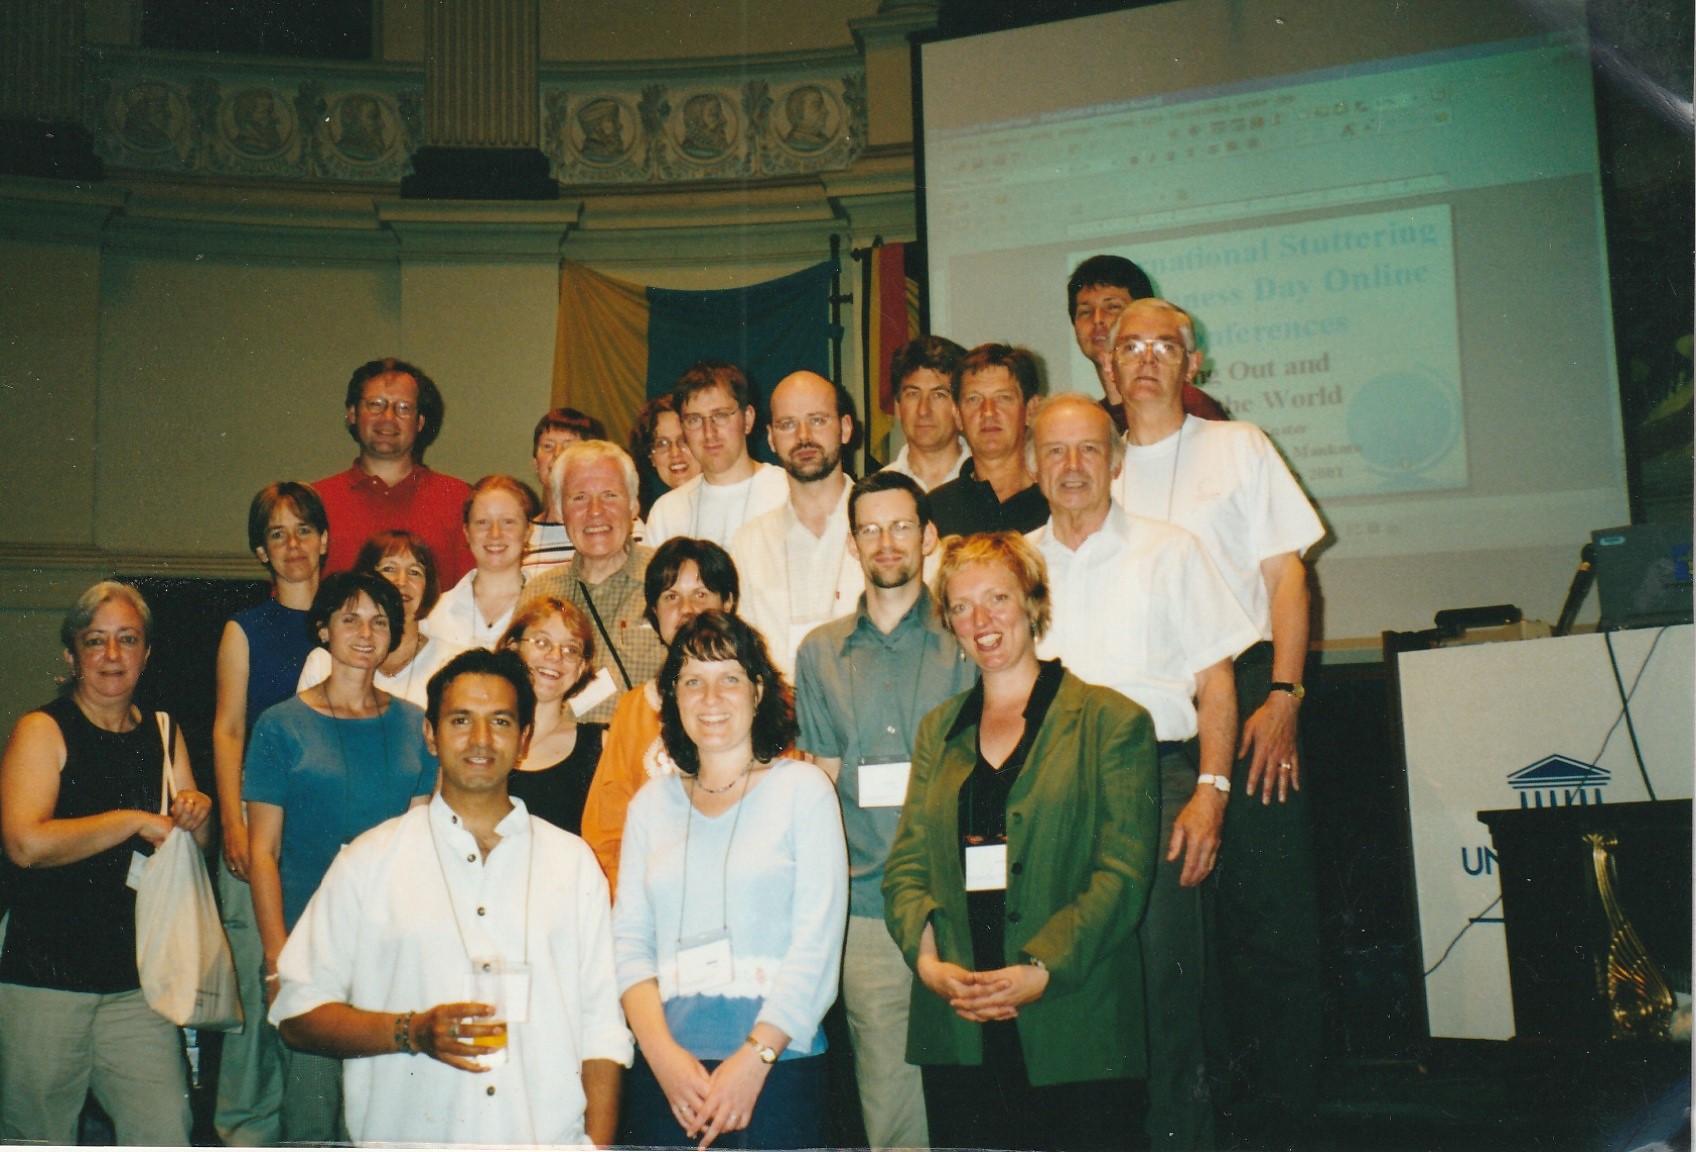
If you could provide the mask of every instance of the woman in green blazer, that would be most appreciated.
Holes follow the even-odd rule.
[[[1146,901],[1158,836],[1156,742],[1149,714],[1112,690],[1086,685],[1054,662],[1039,662],[1034,648],[1050,617],[1044,560],[1020,535],[999,533],[945,541],[934,584],[938,608],[982,673],[981,685],[930,712],[919,729],[909,791],[884,878],[887,925],[915,973],[906,1058],[922,1068],[933,1146],[1050,1149],[1118,1148],[1141,1133],[1139,1085],[1145,1069],[1141,968],[1134,933]]]

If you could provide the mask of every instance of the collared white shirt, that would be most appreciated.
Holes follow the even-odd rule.
[[[1194,537],[1184,530],[1127,513],[1114,501],[1103,526],[1073,551],[1054,537],[1052,521],[1028,536],[1047,561],[1053,614],[1052,623],[1037,649],[1043,659],[1058,657],[1083,681],[1113,688],[1150,711],[1160,741],[1186,740],[1197,734],[1196,674],[1221,660],[1234,657],[1257,641],[1258,633]]]
[[[789,502],[750,521],[737,533],[731,549],[741,582],[740,616],[764,635],[776,666],[792,679],[797,651],[806,633],[821,624],[854,611],[865,582],[859,561],[848,554],[848,500],[852,487],[846,484],[822,536],[816,536],[798,520]]]
[[[912,478],[926,492],[958,477],[965,463],[971,456],[971,448],[962,435],[957,438],[959,454],[951,471],[934,486],[928,486],[911,467],[909,455],[910,444],[904,443],[894,459],[881,470],[899,472]]]
[[[511,621],[513,611],[525,598],[522,588],[512,607],[491,623],[485,622],[476,603],[474,587],[478,572],[473,568],[451,589],[442,595],[427,617],[420,622],[420,630],[443,646],[449,657],[473,647],[495,648]],[[529,574],[521,571],[521,580],[527,582]]]
[[[431,802],[366,832],[341,852],[291,935],[279,960],[280,989],[269,1018],[276,1024],[331,1002],[396,1015],[466,999],[471,955],[527,961],[531,967],[527,1021],[509,1023],[508,1060],[488,1073],[463,1072],[425,1055],[398,1053],[346,1060],[343,1069],[346,1121],[351,1138],[358,1143],[513,1145],[586,1145],[581,1063],[592,1058],[631,1064],[633,1048],[617,995],[607,883],[592,853],[580,839],[530,815],[520,800],[496,828],[501,839],[484,859],[472,835],[438,793]]]
[[[788,502],[788,479],[782,468],[755,461],[753,476],[731,485],[707,485],[704,475],[699,475],[659,497],[649,511],[647,522],[647,544],[655,548],[675,535],[712,540],[728,550],[738,530],[752,519]]]
[[[1259,565],[1265,559],[1287,552],[1302,554],[1325,535],[1320,519],[1274,446],[1260,427],[1242,421],[1210,421],[1189,415],[1175,434],[1145,447],[1129,443],[1121,474],[1114,486],[1114,499],[1131,513],[1174,524],[1195,535],[1263,639],[1272,639],[1270,598]]]

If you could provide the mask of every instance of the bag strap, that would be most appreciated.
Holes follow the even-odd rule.
[[[594,623],[602,638],[608,652],[612,657],[625,684],[627,690],[634,686],[617,649],[609,635],[585,582],[578,580],[579,587]]]
[[[170,803],[175,793],[172,762],[173,726],[169,714],[159,710],[155,715],[162,741],[163,755],[163,771],[161,815],[168,815]]]

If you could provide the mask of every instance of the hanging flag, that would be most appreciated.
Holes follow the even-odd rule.
[[[701,291],[663,289],[630,284],[570,262],[562,262],[552,398],[556,406],[572,406],[603,420],[614,439],[625,443],[639,409],[648,398],[668,392],[685,369],[701,359],[722,359],[744,369],[755,389],[762,419],[770,392],[781,378],[799,369],[830,375],[829,292],[836,264],[829,260],[785,277],[742,288]],[[750,440],[757,453],[766,456],[764,436]]]
[[[918,334],[918,284],[907,275],[906,266],[910,245],[897,243],[878,245],[871,250],[869,274],[866,278],[867,313],[865,362],[871,373],[870,394],[875,397],[875,403],[867,414],[868,441],[872,454],[880,464],[892,459],[896,452],[890,447],[890,435],[894,425],[894,389],[888,377],[892,357],[901,346]]]

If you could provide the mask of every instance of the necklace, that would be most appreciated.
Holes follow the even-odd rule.
[[[694,789],[709,795],[718,795],[723,794],[735,787],[737,783],[745,779],[752,771],[754,762],[750,761],[744,769],[722,787],[716,788],[710,788],[705,785],[696,777],[694,783]]]

